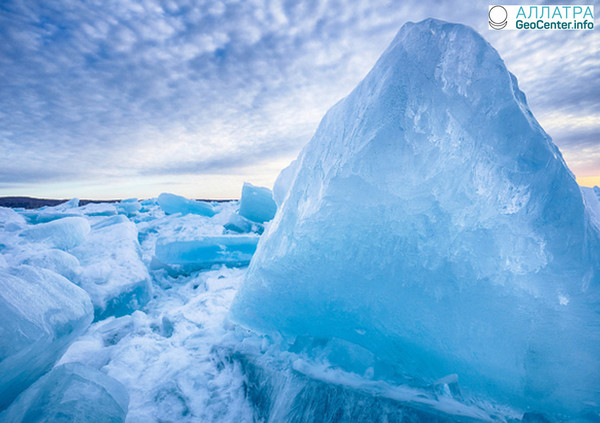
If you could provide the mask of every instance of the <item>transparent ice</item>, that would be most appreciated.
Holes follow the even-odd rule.
[[[345,344],[326,359],[340,368],[392,383],[426,385],[454,373],[466,391],[496,401],[547,412],[575,414],[588,407],[598,407],[600,395],[600,291],[599,236],[575,179],[555,146],[530,112],[523,94],[496,51],[485,40],[468,27],[430,19],[417,24],[406,24],[364,80],[326,114],[316,133],[290,169],[283,171],[275,190],[281,208],[263,236],[232,308],[232,319],[256,331],[294,341],[301,337]],[[363,360],[347,359],[363,349],[372,354],[371,369],[365,369]]]

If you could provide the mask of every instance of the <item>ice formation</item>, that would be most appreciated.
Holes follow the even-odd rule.
[[[4,408],[23,390],[54,365],[72,341],[88,327],[92,320],[93,310],[88,296],[84,291],[61,276],[48,270],[25,265],[0,270],[0,410]]]
[[[94,224],[86,241],[69,252],[81,262],[82,269],[74,279],[90,296],[94,305],[96,319],[105,318],[112,315],[122,316],[140,308],[148,302],[151,296],[151,288],[150,276],[144,264],[141,260],[137,229],[134,223],[122,215],[105,218]]]
[[[69,249],[77,246],[84,242],[90,230],[89,222],[85,218],[79,217],[65,217],[44,223],[41,223],[31,227],[22,232],[21,236],[27,239],[35,242],[44,241],[55,248],[62,249]]]
[[[208,268],[212,265],[217,264],[225,264],[235,266],[240,266],[247,265],[255,252],[259,237],[254,235],[224,235],[220,236],[205,236],[197,239],[185,241],[169,241],[159,240],[156,245],[156,257],[160,262],[170,265],[179,265],[190,269],[197,270],[201,268]]]
[[[132,199],[127,199],[123,200],[116,204],[116,208],[118,212],[130,217],[134,216],[136,214],[140,211],[142,207],[139,201],[135,198],[130,198]]]
[[[112,204],[97,204],[78,207],[72,202],[66,206],[31,210],[0,209],[0,356],[1,422],[74,420],[79,421],[123,421],[140,422],[178,421],[185,422],[225,421],[251,422],[254,413],[244,394],[244,378],[238,365],[224,360],[216,347],[227,331],[222,323],[245,269],[232,269],[210,262],[211,270],[204,269],[186,274],[165,272],[163,268],[153,269],[156,242],[160,239],[176,242],[210,239],[232,249],[231,256],[246,263],[257,242],[257,235],[228,235],[224,225],[237,215],[238,202],[214,204],[215,216],[211,218],[192,214],[166,215],[155,198],[140,202],[141,208],[129,218]],[[48,231],[43,223],[49,215],[56,217],[51,222],[74,218],[88,221],[89,232],[77,247],[58,250],[54,238],[63,239],[71,230],[79,234],[78,225],[58,223],[59,230]],[[40,226],[43,237],[27,237],[23,233]],[[132,397],[128,410],[123,392],[119,382]],[[141,301],[135,286],[143,287]],[[150,303],[150,283],[155,285]],[[95,307],[96,321],[90,327]]]
[[[36,224],[45,223],[60,219],[67,217],[75,217],[80,215],[80,211],[78,210],[79,200],[75,198],[53,207],[44,207],[34,210],[24,210],[21,214],[27,219],[29,223]]]
[[[263,223],[271,220],[275,215],[277,209],[277,205],[273,199],[273,194],[270,189],[263,187],[258,187],[248,183],[244,183],[241,196],[239,215],[245,218],[258,223]]]
[[[0,420],[7,423],[34,422],[75,422],[98,423],[124,423],[127,412],[129,399],[127,391],[118,381],[95,369],[78,363],[71,363],[56,367],[26,390],[7,410],[0,414]]]
[[[587,407],[600,407],[599,233],[583,203],[580,190],[557,148],[530,112],[524,95],[496,52],[484,39],[468,27],[431,20],[405,25],[368,75],[351,94],[333,107],[325,116],[315,134],[291,168],[283,172],[274,189],[280,208],[262,239],[232,308],[232,318],[246,327],[274,336],[280,334],[292,344],[305,336],[320,343],[337,342],[342,346],[327,361],[370,379],[423,387],[454,373],[466,392],[525,410],[575,415]],[[370,353],[372,366],[366,367],[358,351]]]
[[[225,229],[231,232],[242,233],[248,233],[252,232],[261,233],[264,231],[263,225],[251,221],[243,217],[236,213],[233,213],[228,222],[224,226]]]
[[[168,193],[162,193],[158,198],[158,203],[162,210],[167,214],[174,214],[178,213],[185,214],[193,214],[211,217],[216,213],[213,208],[209,203],[202,201],[198,201],[185,198],[184,197]]]
[[[25,264],[50,270],[65,277],[70,281],[74,281],[77,277],[80,271],[80,264],[76,257],[64,251],[52,248],[50,249],[43,249],[35,251],[20,257],[19,264]]]

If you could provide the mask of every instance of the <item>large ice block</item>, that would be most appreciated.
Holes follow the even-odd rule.
[[[220,236],[204,236],[194,240],[176,241],[161,239],[158,240],[156,246],[156,257],[160,262],[170,265],[178,265],[187,268],[198,268],[209,267],[214,264],[224,264],[232,266],[240,266],[247,265],[255,251],[259,237],[250,235],[224,235]]]
[[[273,199],[273,194],[270,189],[263,187],[258,187],[248,183],[244,183],[241,196],[239,213],[241,216],[258,223],[263,223],[272,219],[275,215],[277,209],[277,205]]]
[[[151,296],[151,288],[150,277],[146,267],[141,260],[136,226],[124,216],[120,215],[107,218],[95,224],[86,241],[70,252],[79,260],[82,268],[75,280],[90,296],[94,305],[96,321],[110,316],[121,316],[143,307],[149,300]]]
[[[167,214],[174,214],[179,213],[184,214],[194,214],[211,217],[215,214],[215,212],[211,204],[203,201],[199,201],[188,199],[184,197],[168,193],[161,193],[158,198],[158,203],[162,210]]]
[[[29,227],[22,232],[21,236],[33,242],[42,242],[59,249],[70,249],[75,247],[84,242],[90,230],[89,222],[84,217],[67,217],[39,224]]]
[[[92,321],[93,309],[88,295],[81,289],[63,277],[51,271],[30,266],[0,269],[0,409],[4,408],[22,391],[53,366],[73,340],[85,330]]]
[[[325,115],[315,134],[298,158],[292,181],[277,194],[283,203],[260,242],[244,283],[232,307],[232,319],[259,332],[284,335],[289,341],[298,336],[343,340],[371,351],[380,361],[371,376],[400,383],[429,384],[450,374],[457,374],[466,392],[514,407],[573,416],[589,406],[599,412],[600,384],[600,244],[598,231],[585,207],[579,187],[557,148],[532,115],[523,94],[496,51],[471,28],[430,19],[417,24],[406,23],[364,81]],[[331,357],[333,364],[344,367],[344,354]]]
[[[70,363],[58,366],[42,377],[18,397],[16,401],[6,410],[0,414],[0,420],[6,423],[40,422],[120,423],[124,422],[128,411],[129,396],[123,385],[111,377],[91,367],[76,363]]]

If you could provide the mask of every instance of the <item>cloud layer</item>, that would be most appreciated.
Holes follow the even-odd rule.
[[[511,71],[516,74],[536,116],[561,148],[574,171],[582,176],[600,175],[599,105],[600,91],[600,61],[598,31],[491,32],[487,28],[487,3],[424,1],[402,2],[333,0],[329,1],[241,0],[213,1],[169,0],[64,0],[57,2],[26,0],[5,0],[0,6],[0,129],[0,194],[101,197],[150,196],[167,189],[191,196],[236,196],[244,179],[268,185],[306,143],[326,110],[350,91],[369,70],[403,23],[431,16],[472,25],[498,49]]]

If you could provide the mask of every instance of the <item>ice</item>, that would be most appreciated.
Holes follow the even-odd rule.
[[[117,423],[124,422],[127,412],[129,399],[127,391],[118,381],[95,369],[78,363],[72,363],[56,367],[41,378],[28,389],[6,410],[0,416],[0,420],[7,423],[36,422],[58,422]]]
[[[19,257],[22,258],[21,263],[50,270],[63,276],[71,281],[75,280],[80,271],[80,264],[76,257],[64,251],[56,249],[40,249],[30,254],[24,254]]]
[[[5,230],[17,230],[25,226],[26,223],[24,217],[19,214],[13,210],[8,208],[0,207],[0,229]]]
[[[255,252],[259,237],[252,235],[224,235],[220,236],[205,236],[197,239],[184,241],[169,241],[162,239],[158,240],[156,246],[156,257],[160,262],[165,264],[182,266],[183,268],[197,270],[201,268],[209,267],[215,264],[223,264],[233,266],[240,266],[247,265]]]
[[[111,216],[117,214],[117,210],[114,204],[107,203],[89,203],[84,206],[80,207],[80,211],[84,214],[88,216]]]
[[[123,224],[128,225],[130,221],[126,216],[122,215],[116,215],[109,217],[105,218],[97,222],[92,225],[92,229],[96,230],[108,227],[114,225]]]
[[[162,193],[158,198],[158,203],[162,210],[167,214],[174,214],[179,213],[184,214],[192,214],[211,217],[215,214],[214,208],[208,203],[202,201],[198,201],[185,198],[184,197],[168,193]]]
[[[223,322],[238,285],[246,269],[219,268],[173,279],[159,272],[155,276],[166,289],[156,289],[156,300],[151,301],[145,309],[119,318],[111,318],[94,323],[86,334],[71,346],[60,363],[81,362],[101,370],[125,385],[130,395],[128,422],[185,422],[190,423],[213,422],[253,423],[253,410],[245,397],[245,378],[238,363],[228,359],[218,348],[222,338],[228,334]]]
[[[141,260],[136,226],[124,216],[120,215],[106,218],[95,224],[86,241],[70,252],[79,260],[82,267],[75,281],[89,294],[94,305],[96,319],[102,319],[111,316],[121,316],[143,307],[149,300],[151,296],[151,288],[150,277],[146,267]]]
[[[78,208],[80,204],[80,200],[78,198],[74,198],[50,208],[56,211],[68,211],[75,208]]]
[[[127,216],[131,217],[137,214],[141,210],[142,206],[139,201],[135,197],[130,199],[126,199],[116,204],[116,208],[118,212]]]
[[[264,227],[260,224],[249,220],[243,217],[236,213],[232,213],[229,219],[225,225],[224,223],[224,228],[229,231],[239,233],[247,233],[254,232],[260,234],[264,231]]]
[[[0,269],[0,376],[0,409],[5,408],[16,396],[45,372],[51,368],[73,340],[87,328],[92,320],[93,310],[88,295],[81,289],[54,272],[29,266]]]
[[[33,242],[38,242],[42,241],[48,245],[56,248],[66,250],[74,248],[84,242],[90,231],[90,224],[85,218],[79,217],[65,217],[60,219],[38,224],[24,230],[21,234],[21,236]]]
[[[343,340],[346,346],[328,357],[332,365],[362,375],[365,370],[359,362],[345,359],[363,348],[377,357],[367,378],[414,386],[427,386],[448,375],[457,374],[464,393],[524,410],[574,416],[588,406],[598,412],[600,393],[600,348],[599,235],[584,204],[580,190],[557,148],[529,111],[524,95],[496,51],[469,27],[430,20],[405,25],[365,79],[326,114],[312,140],[276,185],[276,197],[282,205],[263,236],[232,308],[232,319],[260,333],[282,337],[290,343],[301,336],[324,340]]]
[[[276,203],[277,207],[280,207],[285,199],[289,191],[291,185],[295,177],[296,172],[298,168],[298,160],[294,160],[289,166],[282,170],[275,182],[273,188],[273,198]]]
[[[275,215],[277,207],[273,198],[273,194],[270,189],[263,187],[258,187],[248,183],[244,183],[241,196],[239,213],[241,216],[258,223],[263,223],[272,219]]]
[[[21,211],[21,214],[32,224],[37,224],[49,222],[67,217],[79,216],[81,212],[78,208],[79,206],[79,199],[75,198],[55,206],[51,207],[46,206],[38,209]]]
[[[581,187],[583,197],[589,213],[593,223],[595,224],[597,228],[600,228],[600,187],[596,186],[592,188],[586,187]]]

